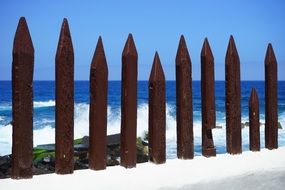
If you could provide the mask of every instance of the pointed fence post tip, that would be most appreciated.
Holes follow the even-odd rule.
[[[234,59],[235,56],[238,60],[239,63],[239,58],[235,42],[234,38],[231,34],[229,41],[226,55],[226,59],[229,61],[226,61],[226,64],[231,64],[233,59]]]
[[[126,42],[124,48],[123,52],[123,56],[132,55],[136,57],[138,56],[134,40],[132,34],[129,34]]]
[[[190,57],[184,36],[181,35],[176,56],[176,101],[177,107],[176,105],[177,121],[177,157],[180,159],[192,159],[194,156],[194,151],[193,128],[193,116],[192,93],[192,73],[191,75],[192,66]]]
[[[13,50],[13,52],[25,52],[29,54],[34,53],[34,49],[32,41],[28,27],[25,17],[21,17],[19,20],[17,28],[14,39]]]
[[[107,104],[108,82],[108,69],[102,40],[101,35],[98,40],[92,61],[90,71],[90,98],[89,121],[89,168],[95,170],[102,170],[106,168],[107,160]]]
[[[212,129],[215,128],[216,124],[215,103],[215,88],[214,65],[214,58],[208,41],[206,37],[201,51],[201,89],[202,111],[202,152],[203,156],[207,157],[216,156],[216,150],[214,146],[213,138],[212,133]]]
[[[185,37],[182,34],[179,41],[179,43],[178,48],[176,56],[176,64],[190,64],[191,62],[188,50],[186,43]],[[191,65],[190,68],[191,70]]]
[[[102,38],[103,37],[99,36],[97,44],[100,43],[98,44],[103,44],[102,39]]]
[[[62,26],[61,30],[63,31],[67,31],[68,30],[69,32],[69,26],[67,18],[64,18],[62,22]]]
[[[266,54],[265,59],[265,147],[268,149],[274,149],[278,148],[278,84],[277,73],[278,75],[277,66],[277,62],[273,48],[271,44],[269,43],[268,45]]]
[[[34,50],[33,45],[29,31],[28,26],[24,17],[20,17],[14,39],[13,49],[12,54],[13,54],[12,69],[12,121],[13,125],[12,144],[12,155],[11,166],[12,164],[11,178],[15,179],[28,178],[32,178],[33,152],[33,84],[34,62]]]
[[[253,151],[260,151],[260,129],[259,110],[259,101],[257,93],[254,87],[252,89],[249,101],[249,124],[250,140],[250,150]]]
[[[138,56],[137,52],[133,38],[131,34],[129,34],[128,38],[124,47],[122,55],[122,72],[121,109],[121,147],[120,152],[121,156],[121,160],[120,165],[126,168],[131,168],[136,166],[137,159],[136,152],[136,142],[137,120],[137,64]]]
[[[240,62],[239,57],[233,37],[234,36],[230,36],[230,38],[226,54],[225,63],[226,94],[226,100],[225,104],[226,110],[226,134],[227,148],[227,152],[231,154],[238,154],[242,153],[242,149],[241,142],[242,144],[241,135],[241,106],[240,101],[241,97],[240,82]]]
[[[179,43],[181,47],[185,47],[186,45],[186,43],[184,35],[182,34],[180,37]]]
[[[269,43],[267,48],[265,60],[265,64],[269,64],[273,63],[271,64],[276,64],[277,61],[276,60],[275,54],[271,43]]]
[[[204,41],[201,53],[201,56],[203,56],[209,59],[214,60],[214,57],[212,51],[210,47],[210,45],[207,38],[205,38]]]
[[[103,37],[99,36],[96,47],[93,57],[91,66],[92,65],[107,65],[106,63],[106,59],[104,49],[102,38]],[[98,58],[102,58],[105,60],[101,61],[95,61],[95,59],[100,59]]]
[[[159,164],[165,163],[166,159],[166,142],[165,138],[166,128],[166,109],[165,86],[165,78],[163,69],[160,60],[158,53],[156,51],[149,79],[149,87],[148,85],[149,91],[149,155],[150,161]]]
[[[164,73],[162,67],[158,53],[156,52],[155,54],[153,63],[151,73],[149,80],[154,81],[164,81],[165,79]]]
[[[55,62],[56,67],[55,71],[56,81],[56,93],[55,95],[56,99],[55,122],[56,137],[55,152],[55,172],[58,174],[66,174],[73,173],[74,167],[74,151],[73,147],[74,131],[74,54],[71,36],[68,24],[67,19],[63,19],[56,55]]]

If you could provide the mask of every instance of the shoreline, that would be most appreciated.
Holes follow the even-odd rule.
[[[100,189],[184,189],[201,188],[207,189],[207,184],[214,184],[213,189],[227,189],[231,187],[231,183],[235,186],[230,189],[239,189],[248,185],[247,183],[243,183],[244,178],[253,185],[259,186],[261,180],[270,183],[277,185],[285,183],[280,178],[280,172],[284,173],[285,169],[285,146],[274,150],[263,149],[259,152],[244,152],[240,155],[218,154],[217,157],[206,158],[201,156],[197,156],[192,160],[183,160],[173,159],[167,160],[165,164],[160,165],[156,165],[150,162],[146,163],[138,164],[136,168],[130,169],[126,169],[120,166],[107,167],[107,170],[98,171],[88,170],[90,169],[74,171],[74,174],[68,175],[47,174],[33,177],[33,179],[23,180],[2,179],[0,183],[0,187],[4,189],[35,189],[42,188],[46,189],[55,188],[67,188],[70,190],[87,187],[92,187]],[[272,173],[279,178],[274,181],[270,182]],[[265,182],[265,186],[258,189],[269,189]],[[264,177],[259,180],[259,175]],[[232,182],[228,182],[230,178]]]

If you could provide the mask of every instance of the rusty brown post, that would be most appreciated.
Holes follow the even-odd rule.
[[[121,91],[122,95],[121,96],[121,148],[121,160],[120,164],[126,168],[131,168],[136,166],[136,148],[137,114],[137,64],[138,56],[137,52],[133,38],[131,34],[129,34],[128,38],[125,45],[122,55],[122,86]]]
[[[106,168],[107,150],[107,144],[106,140],[107,130],[107,104],[108,82],[108,71],[107,62],[105,56],[103,44],[101,37],[99,37],[94,55],[92,61],[90,71],[90,101],[89,124],[89,168],[96,170],[101,170]]]
[[[260,151],[260,129],[259,110],[259,100],[258,95],[254,87],[251,92],[250,98],[249,101],[249,121],[250,143],[249,142],[250,146],[249,147],[251,151]]]
[[[32,178],[33,152],[33,84],[34,62],[34,49],[32,41],[26,21],[24,17],[21,17],[19,21],[18,25],[14,39],[13,50],[12,75],[12,115],[13,119],[12,124],[13,124],[12,147],[12,170],[11,177],[14,179],[28,178]]]
[[[240,86],[240,62],[239,57],[234,40],[233,36],[230,36],[230,38],[227,50],[225,61],[225,67],[226,89],[225,87],[226,93],[226,134],[227,148],[227,152],[231,154],[238,154],[242,152],[241,139],[241,112],[240,101],[241,97]]]
[[[64,19],[61,29],[55,60],[56,68],[56,106],[55,126],[56,134],[55,162],[55,172],[58,174],[66,174],[73,173],[74,167],[74,152],[73,148],[74,128],[74,55],[72,41],[70,33],[67,19]]]
[[[165,87],[165,78],[162,66],[161,65],[158,53],[156,51],[152,67],[148,85],[149,91],[149,155],[150,161],[159,164],[165,163],[166,159],[166,142],[165,138],[166,128],[166,110]]]
[[[212,134],[212,128],[215,128],[216,123],[215,104],[215,88],[214,65],[214,58],[208,41],[206,37],[203,46],[201,53],[201,85],[202,119],[202,155],[206,157],[216,156],[216,148],[215,150]]]
[[[269,44],[267,50],[265,60],[265,147],[269,149],[274,149],[278,148],[278,102],[277,97],[278,99],[277,90],[277,63],[273,48],[271,44]]]
[[[193,116],[192,93],[192,80],[191,69],[192,71],[191,61],[186,43],[183,34],[181,36],[176,57],[176,84],[177,118],[177,155],[179,159],[192,159],[194,156],[194,151],[193,130]]]

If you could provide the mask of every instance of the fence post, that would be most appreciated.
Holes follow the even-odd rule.
[[[90,95],[89,130],[89,168],[96,170],[101,170],[106,168],[107,150],[107,144],[106,140],[107,130],[107,104],[108,82],[108,69],[103,44],[101,37],[99,37],[94,55],[92,61],[90,71]]]
[[[214,58],[208,41],[206,37],[203,46],[201,53],[201,92],[202,114],[202,155],[206,157],[216,156],[216,148],[215,150],[212,134],[212,128],[215,128],[216,124],[215,103],[215,87],[214,64]]]
[[[13,119],[12,123],[13,127],[12,144],[12,169],[11,176],[13,179],[28,178],[32,178],[33,152],[33,84],[34,62],[34,49],[32,41],[26,21],[24,17],[21,17],[19,21],[14,39],[13,50],[12,75],[12,115]]]
[[[166,159],[166,144],[165,140],[166,126],[166,115],[165,84],[165,78],[162,66],[160,62],[159,56],[156,51],[149,80],[148,89],[149,87],[149,155],[150,161],[159,164],[165,163]]]
[[[278,108],[277,81],[277,63],[273,48],[271,44],[269,44],[267,50],[265,60],[265,147],[269,149],[274,149],[278,148]]]
[[[259,100],[258,95],[254,87],[251,92],[250,98],[249,101],[249,128],[250,136],[249,134],[250,140],[250,147],[249,147],[251,151],[260,151],[260,129],[259,110]]]
[[[137,63],[138,57],[137,52],[133,38],[131,34],[129,34],[128,38],[125,45],[122,55],[122,83],[121,94],[122,92],[121,99],[121,144],[120,148],[121,156],[121,160],[120,164],[126,168],[131,168],[136,166],[136,148],[137,114]]]
[[[238,154],[242,152],[241,139],[241,113],[240,100],[241,96],[240,87],[240,62],[239,57],[234,40],[233,36],[230,36],[230,38],[226,54],[225,63],[225,67],[226,89],[225,87],[226,93],[226,134],[227,148],[227,152],[231,154]]]
[[[192,71],[191,60],[189,55],[187,46],[183,35],[181,35],[177,52],[176,59],[176,85],[177,119],[177,154],[178,158],[183,159],[192,159],[194,156],[193,127],[193,116],[192,93],[192,77],[191,73]]]
[[[62,25],[57,49],[55,61],[56,69],[56,107],[55,128],[56,132],[55,157],[55,172],[58,174],[66,174],[73,173],[74,167],[74,152],[73,148],[74,128],[74,55],[72,42],[67,19],[65,18]]]

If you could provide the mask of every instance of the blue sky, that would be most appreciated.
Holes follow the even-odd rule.
[[[209,0],[192,1],[188,0],[143,0],[139,1],[129,0],[106,0],[102,1],[74,0],[46,0],[36,1],[28,0],[24,1],[6,0],[0,0],[0,80],[11,80],[12,46],[13,40],[18,21],[21,16],[25,16],[30,30],[35,50],[35,67],[34,80],[54,80],[54,60],[61,24],[64,17],[68,18],[75,52],[75,80],[88,80],[90,64],[99,35],[102,36],[108,63],[110,80],[121,80],[121,55],[128,33],[133,33],[139,56],[139,80],[148,80],[155,51],[158,51],[165,73],[167,80],[175,80],[175,58],[180,35],[184,33],[192,61],[193,80],[200,80],[200,53],[204,38],[208,37],[215,59],[215,74],[217,80],[224,80],[224,62],[226,50],[230,34],[234,36],[240,57],[241,63],[241,80],[264,80],[264,60],[267,44],[272,42],[278,62],[279,80],[285,80],[283,72],[285,68],[285,1],[281,0],[242,0],[238,1],[222,0],[217,1]]]

